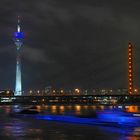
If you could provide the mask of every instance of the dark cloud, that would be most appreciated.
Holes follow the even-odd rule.
[[[140,21],[139,17],[140,9],[139,11],[140,2],[136,0],[132,2],[132,0],[121,0],[115,1],[109,0],[105,1],[101,0],[86,1],[80,0],[75,1],[75,0],[68,1],[60,0],[29,0],[31,1],[23,0],[1,0],[0,5],[0,56],[0,64],[1,66],[0,75],[3,81],[0,85],[0,88],[14,88],[15,72],[15,50],[13,40],[13,33],[16,29],[17,16],[20,15],[22,18],[22,28],[25,33],[24,45],[22,49],[22,71],[23,85],[24,89],[35,88],[42,88],[48,85],[59,87],[74,87],[79,86],[82,88],[111,88],[127,87],[127,45],[130,40],[135,44],[135,68],[136,82],[139,87],[139,68],[139,51],[140,53],[139,47],[140,43],[139,39],[140,33],[139,29]]]
[[[47,56],[45,55],[44,51],[38,48],[33,48],[26,46],[22,49],[22,56],[26,59],[32,62],[40,63],[38,62],[46,63],[48,60]]]

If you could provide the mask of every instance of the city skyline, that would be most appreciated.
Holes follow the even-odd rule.
[[[140,87],[139,60],[139,49],[140,43],[138,38],[140,31],[138,30],[140,21],[138,11],[140,2],[135,2],[127,1],[127,5],[125,1],[112,2],[111,0],[107,3],[96,1],[89,2],[79,1],[78,3],[74,1],[68,1],[68,3],[62,0],[60,2],[47,0],[46,2],[42,1],[35,3],[33,1],[20,3],[19,1],[9,2],[11,1],[1,2],[1,20],[0,27],[1,31],[0,36],[1,40],[0,45],[0,61],[1,69],[0,74],[2,81],[0,84],[0,89],[14,89],[15,73],[15,54],[16,52],[13,48],[13,44],[11,36],[15,29],[16,19],[19,14],[24,19],[22,25],[25,32],[25,47],[21,50],[23,58],[23,63],[24,67],[22,71],[23,73],[23,90],[29,89],[42,88],[48,86],[67,88],[77,88],[75,87],[84,88],[127,88],[128,84],[127,57],[127,47],[129,40],[134,44],[135,58],[134,67],[136,79],[136,86]],[[6,4],[11,4],[11,6],[7,8]],[[29,4],[32,8],[25,6]]]
[[[140,139],[140,45],[140,26],[140,1],[136,0],[118,0],[116,1],[110,0],[22,0],[1,0],[0,3],[0,112],[1,124],[0,129],[1,131],[0,140],[20,139],[48,140],[103,140],[107,137],[109,140],[120,139],[120,140],[127,139],[132,140]]]

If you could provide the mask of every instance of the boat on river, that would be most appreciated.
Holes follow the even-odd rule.
[[[94,114],[93,116],[85,115],[76,116],[64,115],[52,115],[39,112],[37,110],[33,109],[34,110],[30,109],[26,110],[22,110],[19,112],[12,114],[13,117],[24,118],[30,118],[42,120],[55,121],[63,122],[74,123],[87,124],[94,125],[98,125],[115,126],[139,126],[140,128],[140,113],[131,113],[119,111],[102,111],[96,112],[96,116],[94,112]]]

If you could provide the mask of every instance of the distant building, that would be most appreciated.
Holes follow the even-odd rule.
[[[0,90],[0,96],[14,96],[14,92],[11,90]]]

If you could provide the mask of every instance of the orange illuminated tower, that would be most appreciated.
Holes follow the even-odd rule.
[[[132,95],[134,90],[133,83],[133,47],[131,43],[129,43],[128,46],[128,82],[129,84],[128,89],[129,87],[128,91],[130,95]]]

